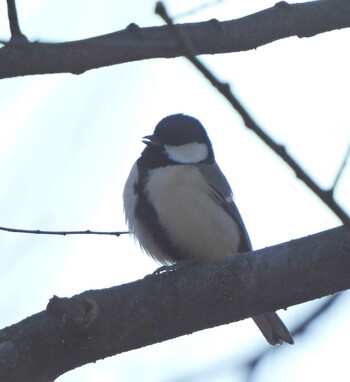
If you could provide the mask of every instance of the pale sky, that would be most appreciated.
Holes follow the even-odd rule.
[[[294,175],[279,159],[242,125],[241,120],[228,104],[184,58],[143,61],[94,70],[79,76],[64,74],[24,77],[2,80],[0,84],[0,174],[0,226],[48,230],[126,230],[122,208],[122,190],[130,168],[143,148],[141,137],[152,132],[157,122],[169,113],[184,112],[200,119],[212,140],[217,160],[230,183],[256,249],[291,240],[340,225],[338,220]],[[350,30],[341,30],[306,39],[290,38],[248,52],[201,57],[222,80],[227,81],[258,122],[279,142],[283,144],[323,187],[330,187],[350,143],[349,78],[350,57],[347,49]],[[71,296],[87,289],[104,288],[140,279],[158,266],[143,253],[130,237],[103,237],[81,236],[69,237],[37,236],[0,232],[0,328],[10,325],[44,309],[52,295]],[[244,381],[243,363],[268,345],[250,319],[116,356],[72,371],[59,378],[58,382],[95,381],[178,381],[185,377],[192,381]],[[124,29],[131,21],[143,26],[161,25],[162,21],[153,13],[155,1],[78,0],[70,1],[17,0],[22,30],[30,40],[63,41],[85,38]],[[309,331],[292,346],[278,347],[262,365],[256,381],[348,381],[349,304],[347,292],[332,310],[311,326]],[[235,18],[275,5],[273,1],[226,1],[178,21],[193,22],[216,18],[223,20]],[[320,302],[314,301],[279,313],[291,329]],[[338,202],[350,212],[350,169],[349,165],[344,172],[335,194]],[[201,1],[167,1],[173,15],[188,10]],[[6,3],[0,4],[0,39],[9,38]],[[204,369],[218,368],[219,372],[193,378]]]

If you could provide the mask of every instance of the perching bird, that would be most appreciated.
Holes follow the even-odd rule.
[[[204,127],[197,119],[183,114],[175,114],[162,119],[155,128],[154,133],[143,138],[146,147],[132,168],[123,193],[125,216],[131,233],[135,235],[141,246],[150,256],[163,265],[175,264],[183,260],[198,262],[210,261],[243,252],[252,251],[252,246],[244,224],[233,198],[231,189],[225,177],[216,163],[212,146]],[[293,344],[293,340],[288,330],[276,313],[271,312],[252,317],[270,345],[286,343]]]

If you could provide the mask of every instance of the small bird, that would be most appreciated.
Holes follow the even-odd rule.
[[[156,125],[153,135],[142,137],[146,147],[132,168],[125,185],[123,196],[125,216],[130,232],[134,235],[145,252],[162,265],[176,264],[182,261],[205,262],[252,250],[251,242],[239,211],[233,199],[233,195],[228,182],[215,161],[212,145],[205,129],[196,118],[182,114],[176,114],[165,117]],[[252,317],[270,345],[286,343],[293,344],[293,338],[275,311]]]

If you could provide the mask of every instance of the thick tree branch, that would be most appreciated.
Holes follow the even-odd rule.
[[[181,50],[178,46],[167,26],[144,28],[132,24],[124,30],[110,34],[84,40],[62,43],[41,43],[6,45],[0,52],[0,78],[6,78],[34,74],[61,73],[65,72],[79,74],[91,69],[133,61],[154,58],[170,58],[182,55]],[[346,0],[323,0],[289,5],[285,2],[277,3],[274,7],[236,20],[221,22],[214,20],[199,23],[183,24],[177,26],[182,34],[186,35],[193,48],[193,53],[197,55],[235,52],[249,50],[290,36],[309,37],[328,31],[350,27],[350,2]]]
[[[196,331],[244,319],[260,313],[284,308],[341,291],[350,288],[350,232],[345,226],[287,243],[246,254],[242,254],[213,263],[190,266],[165,274],[148,276],[143,280],[104,290],[91,290],[70,299],[54,299],[49,305],[50,316],[47,312],[41,312],[5,329],[0,332],[0,380],[9,382],[18,381],[49,381],[74,368],[112,355],[173,338]]]

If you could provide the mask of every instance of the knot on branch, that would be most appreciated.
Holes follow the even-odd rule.
[[[99,307],[96,301],[86,296],[69,298],[61,298],[54,295],[49,301],[46,309],[49,315],[57,319],[59,319],[64,327],[73,330],[86,330],[95,321],[99,314]]]

